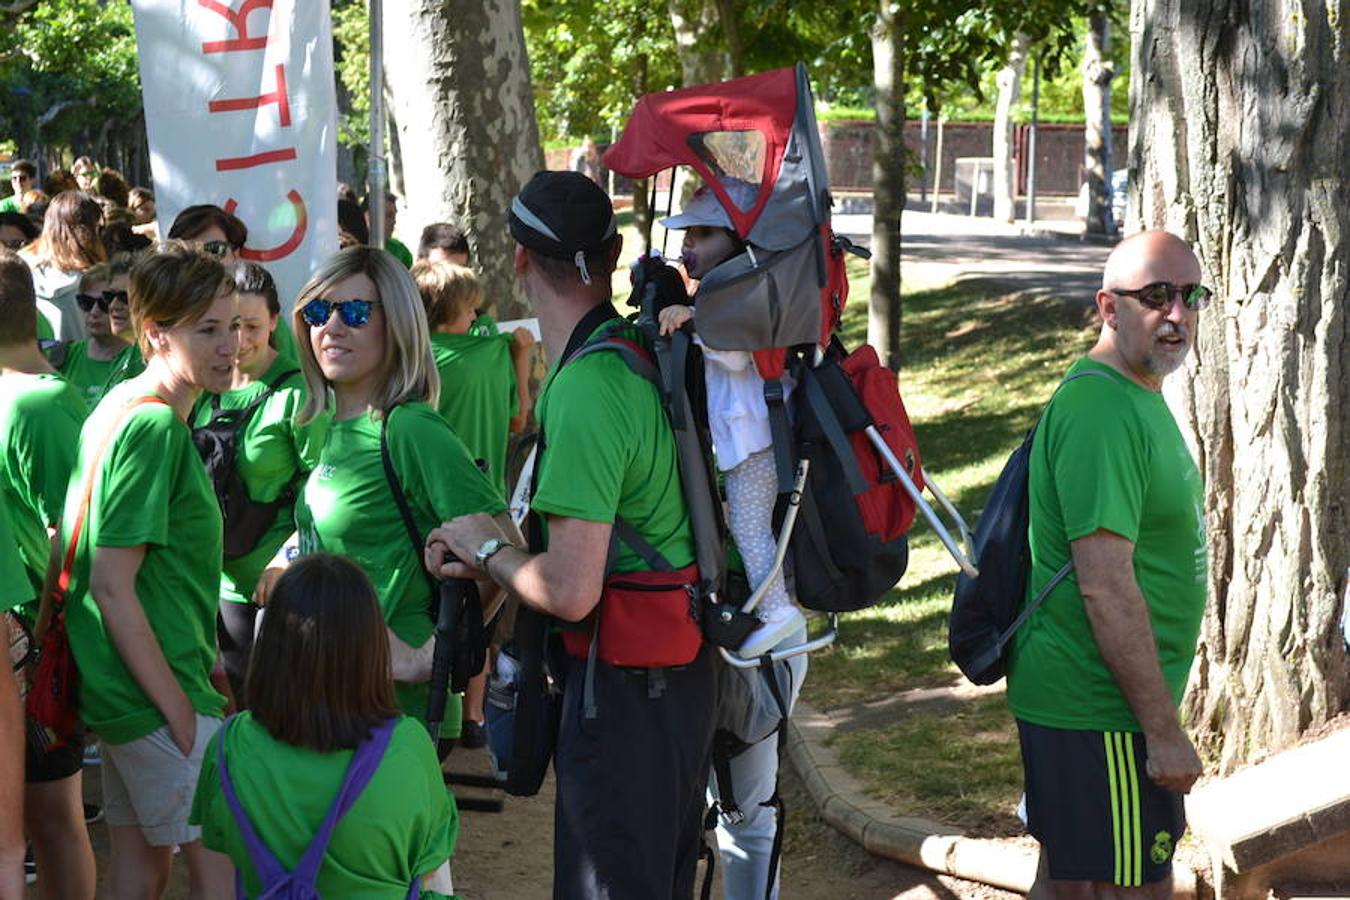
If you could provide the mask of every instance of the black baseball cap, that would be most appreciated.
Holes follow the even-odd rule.
[[[587,284],[590,278],[585,266],[585,257],[605,250],[616,235],[616,223],[611,199],[595,182],[581,173],[566,171],[540,171],[535,174],[512,201],[508,218],[510,231],[516,241],[530,250],[552,258],[574,260]]]

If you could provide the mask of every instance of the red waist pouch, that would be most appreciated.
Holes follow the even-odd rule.
[[[687,665],[696,658],[702,643],[702,631],[698,620],[695,588],[698,578],[697,564],[692,564],[678,570],[614,573],[607,578],[596,612],[599,618],[597,658],[614,666],[649,668]],[[562,636],[567,653],[576,658],[587,659],[594,627],[563,631]]]

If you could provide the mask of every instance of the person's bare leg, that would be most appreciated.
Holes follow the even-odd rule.
[[[229,856],[205,848],[199,840],[179,846],[183,857],[187,864],[189,873],[190,893],[191,900],[230,900],[233,896],[234,868]]]
[[[25,785],[25,825],[33,846],[36,861],[41,877],[38,884],[38,895],[44,900],[92,900],[95,894],[96,874],[94,856],[83,811],[82,771],[63,779]]]
[[[1043,847],[1040,852],[1036,878],[1028,895],[1029,900],[1095,900],[1094,883],[1087,881],[1078,881],[1056,880],[1050,878],[1046,853]]]
[[[484,666],[479,673],[471,677],[467,684],[463,697],[463,713],[462,717],[464,721],[472,721],[481,725],[485,723],[485,711],[484,706],[486,691],[486,685],[489,668],[489,660],[485,658]]]
[[[1099,900],[1168,900],[1172,897],[1173,879],[1170,873],[1164,880],[1136,887],[1122,887],[1109,883],[1093,883],[1095,897]]]
[[[109,826],[111,851],[105,888],[106,900],[158,900],[167,888],[172,860],[172,846],[156,847],[149,844],[139,826]]]

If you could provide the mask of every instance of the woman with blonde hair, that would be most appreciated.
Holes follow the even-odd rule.
[[[368,573],[377,590],[394,651],[396,692],[401,707],[407,714],[425,718],[435,595],[422,566],[423,545],[430,530],[451,517],[474,512],[503,514],[506,504],[435,407],[440,387],[421,298],[407,269],[385,250],[358,245],[340,251],[320,266],[298,296],[293,314],[301,366],[309,392],[297,418],[302,426],[331,407],[332,416],[318,460],[296,503],[296,521],[301,552],[334,552],[351,557]],[[448,710],[444,722],[458,724],[460,710]],[[405,650],[419,651],[410,660]]]
[[[76,299],[81,273],[108,257],[100,236],[103,217],[102,209],[94,198],[83,192],[67,191],[56,195],[47,206],[41,235],[21,253],[32,271],[39,312],[49,323],[56,338],[63,341],[83,339],[86,335],[83,320]]]
[[[73,544],[64,617],[80,675],[79,716],[101,737],[104,807],[112,843],[106,893],[112,898],[159,897],[167,887],[175,844],[188,864],[193,897],[224,897],[233,871],[227,858],[205,849],[188,817],[205,746],[219,726],[226,702],[212,678],[217,663],[216,620],[222,556],[221,511],[185,421],[201,392],[228,390],[238,349],[238,321],[234,284],[218,260],[180,244],[141,259],[130,272],[129,309],[147,365],[145,371],[106,394],[81,430],[79,460],[66,499],[61,535],[62,557]]]

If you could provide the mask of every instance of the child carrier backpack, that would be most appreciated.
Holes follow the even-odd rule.
[[[848,293],[845,252],[867,255],[831,229],[829,187],[806,69],[802,66],[646,96],[638,102],[620,139],[604,153],[604,163],[618,174],[641,179],[683,164],[697,172],[719,201],[746,248],[706,273],[693,297],[697,335],[710,349],[752,351],[769,412],[779,493],[780,555],[791,559],[800,605],[831,614],[871,606],[896,584],[908,564],[907,531],[920,510],[964,570],[975,571],[921,493],[927,486],[968,539],[964,521],[923,471],[917,445],[893,374],[882,367],[870,346],[847,353],[836,336]],[[759,601],[754,595],[746,602],[747,612]],[[786,383],[796,384],[789,404]]]
[[[252,500],[236,465],[239,442],[254,414],[289,378],[299,373],[299,369],[290,369],[280,374],[247,406],[241,409],[221,409],[219,394],[210,396],[211,415],[207,424],[192,429],[192,440],[205,464],[208,476],[220,505],[224,522],[224,559],[229,562],[253,552],[261,539],[274,524],[279,510],[295,501],[296,487],[294,483],[285,487],[275,500],[265,503]]]
[[[965,676],[976,685],[992,684],[1005,676],[1009,641],[1051,591],[1072,571],[1072,559],[1059,569],[1031,600],[1026,601],[1027,581],[1032,562],[1028,537],[1030,455],[1036,428],[1032,427],[1016,450],[1009,457],[978,520],[973,538],[978,571],[977,577],[959,574],[949,615],[949,654]],[[1064,378],[1054,393],[1072,381],[1089,376],[1110,377],[1099,370],[1088,369]]]
[[[226,737],[235,717],[231,716],[223,724],[216,739],[216,761],[223,794],[243,837],[248,856],[263,886],[257,900],[320,900],[317,881],[326,851],[338,822],[351,808],[367,786],[383,759],[398,720],[393,718],[375,728],[355,749],[345,775],[330,809],[293,871],[288,872],[259,836],[237,796],[225,754]],[[415,873],[406,895],[411,900],[420,897],[421,878]],[[242,872],[236,867],[236,895],[239,900],[246,898]]]

